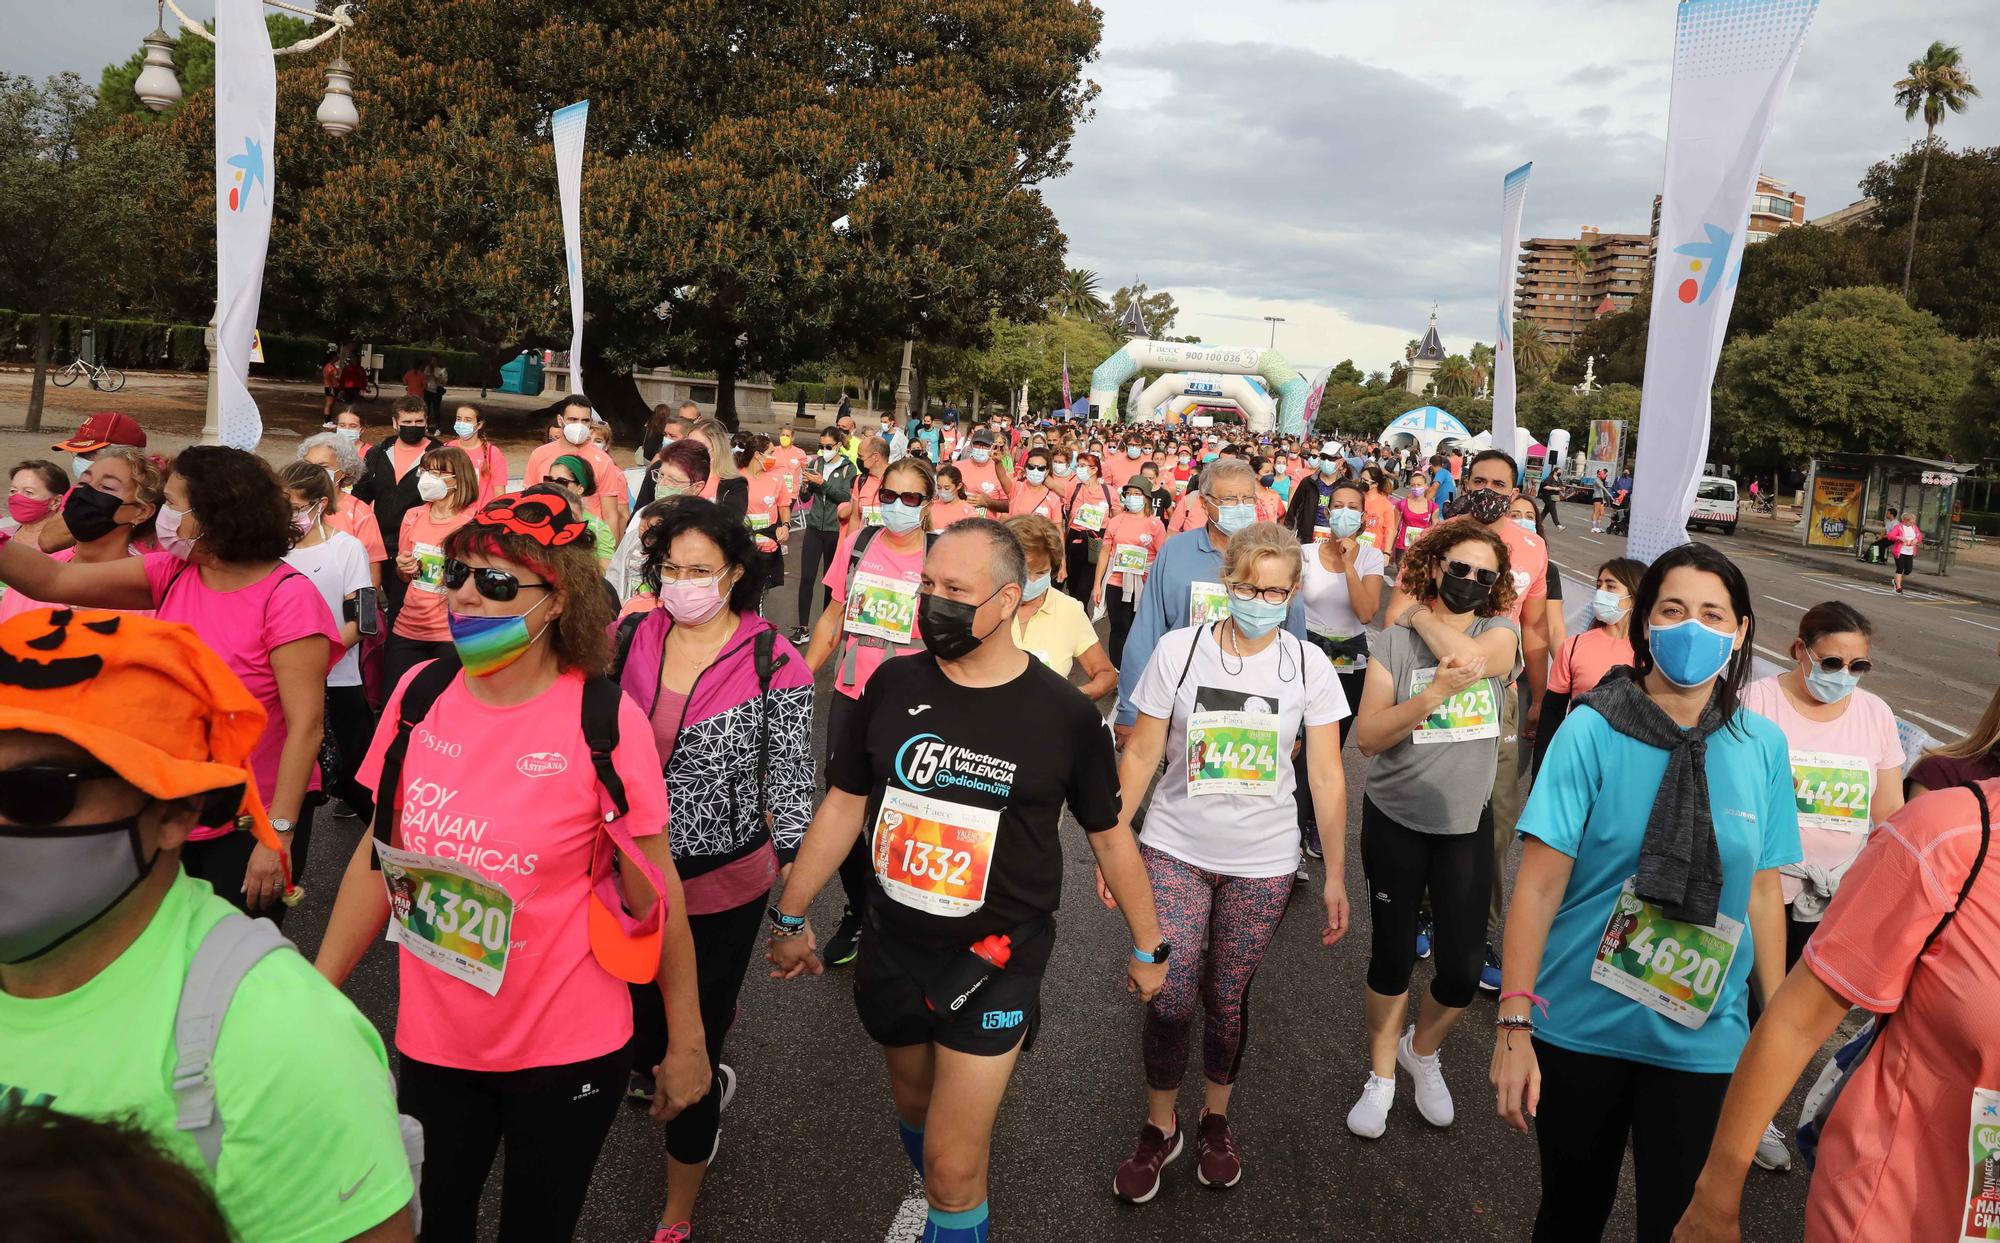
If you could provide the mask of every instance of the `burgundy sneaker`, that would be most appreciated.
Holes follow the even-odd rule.
[[[1148,1202],[1156,1195],[1160,1187],[1162,1167],[1176,1159],[1183,1152],[1184,1136],[1179,1129],[1176,1115],[1176,1126],[1171,1138],[1150,1122],[1143,1124],[1134,1154],[1119,1166],[1114,1177],[1114,1195],[1134,1204]]]
[[[1233,1187],[1242,1177],[1242,1165],[1226,1116],[1204,1112],[1198,1124],[1198,1154],[1197,1177],[1201,1185],[1224,1189]]]

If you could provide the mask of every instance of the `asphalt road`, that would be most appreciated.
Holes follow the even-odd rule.
[[[1345,941],[1324,949],[1317,886],[1300,889],[1256,982],[1255,1019],[1231,1113],[1246,1169],[1241,1184],[1226,1192],[1202,1188],[1193,1177],[1192,1149],[1168,1170],[1160,1196],[1137,1208],[1112,1199],[1111,1174],[1133,1145],[1143,1114],[1138,1005],[1122,989],[1128,939],[1121,921],[1094,901],[1089,848],[1080,829],[1069,837],[1059,947],[1045,982],[1043,1025],[1034,1049],[1022,1058],[998,1121],[990,1177],[995,1238],[1026,1241],[1211,1237],[1272,1239],[1506,1240],[1526,1238],[1540,1192],[1534,1143],[1497,1122],[1487,1081],[1492,1003],[1482,997],[1443,1049],[1444,1073],[1459,1106],[1456,1125],[1440,1132],[1417,1116],[1405,1077],[1385,1137],[1371,1143],[1352,1137],[1343,1124],[1367,1072],[1361,1004],[1368,941],[1357,841],[1363,764],[1349,748],[1348,889],[1357,920]],[[913,1239],[923,1213],[908,1202],[919,1193],[898,1143],[881,1056],[856,1021],[846,969],[790,983],[776,983],[754,962],[724,1052],[740,1080],[695,1222],[700,1240],[822,1239],[863,1241]],[[630,1106],[610,1134],[578,1238],[604,1242],[649,1240],[663,1196],[664,1158],[659,1128]],[[316,946],[340,870],[362,827],[322,813],[307,873],[308,897],[289,930],[309,955]],[[1806,1174],[1752,1171],[1744,1207],[1744,1238],[1778,1243],[1801,1238]],[[378,945],[354,976],[347,991],[388,1037],[396,1004],[391,950]],[[1901,656],[1876,679],[1917,687],[1950,660],[1992,655],[1926,637],[1918,655]],[[1584,544],[1574,528],[1554,537],[1559,561],[1585,575],[1618,541]],[[1745,557],[1759,587],[1803,604],[1822,597],[1784,581],[1777,561]],[[1915,627],[1933,616],[1920,601],[1871,602],[1870,615]],[[1629,1169],[1606,1239],[1630,1238],[1634,1226]],[[1198,1057],[1181,1097],[1182,1118],[1191,1123],[1200,1108]],[[816,927],[829,930],[838,915],[837,882],[812,910]],[[769,597],[772,619],[790,626],[795,588]],[[497,1225],[497,1177],[488,1185],[486,1239]],[[1412,995],[1424,996],[1431,970],[1419,962]],[[1966,707],[1939,706],[1939,717],[1969,723]]]

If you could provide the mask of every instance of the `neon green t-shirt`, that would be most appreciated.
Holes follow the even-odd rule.
[[[86,985],[58,997],[28,1000],[0,993],[0,1103],[17,1100],[87,1117],[128,1116],[210,1184],[237,1237],[259,1243],[313,1243],[349,1239],[389,1218],[411,1199],[413,1188],[401,1140],[382,1041],[372,1025],[298,954],[282,950],[265,957],[243,980],[224,1018],[214,1064],[218,1109],[227,1125],[214,1179],[191,1137],[176,1130],[171,1081],[175,1057],[173,1025],[183,980],[203,935],[233,909],[207,883],[181,874],[146,929],[119,958]]]

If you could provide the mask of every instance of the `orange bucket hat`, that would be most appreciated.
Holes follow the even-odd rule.
[[[156,798],[169,800],[239,790],[225,813],[267,847],[282,852],[247,763],[266,725],[266,711],[217,655],[187,626],[113,611],[57,608],[25,612],[0,624],[0,728],[61,737],[84,749],[130,784]]]

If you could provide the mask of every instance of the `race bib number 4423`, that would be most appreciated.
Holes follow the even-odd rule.
[[[421,962],[491,995],[497,994],[504,979],[515,905],[509,894],[467,866],[452,860],[392,848],[373,838],[391,908],[385,938],[401,945]]]
[[[1500,713],[1493,679],[1487,678],[1471,684],[1449,698],[1421,722],[1412,738],[1413,744],[1422,745],[1485,738],[1498,738],[1500,730]],[[1411,677],[1410,697],[1420,696],[1428,689],[1436,674],[1436,667],[1413,670]]]

